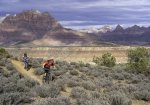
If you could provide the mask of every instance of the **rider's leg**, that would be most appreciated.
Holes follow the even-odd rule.
[[[48,71],[45,67],[44,72],[45,70],[45,81],[49,80],[48,79]]]
[[[29,62],[27,62],[27,70],[29,70],[30,69],[29,64]]]
[[[27,64],[28,63],[24,62],[24,69],[27,69]]]

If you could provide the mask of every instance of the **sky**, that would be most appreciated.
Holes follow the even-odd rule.
[[[76,29],[86,28],[97,27],[97,28],[101,27],[105,25],[115,26],[119,24],[125,27],[131,26],[136,24],[142,26],[150,26],[150,0],[0,0],[0,16],[3,16],[7,14],[15,14],[20,12],[24,10],[28,10],[33,9],[41,11],[46,11],[48,12],[60,22],[64,27]]]

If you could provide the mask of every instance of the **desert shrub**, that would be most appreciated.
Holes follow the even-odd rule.
[[[87,63],[86,62],[85,67],[91,68],[91,64]]]
[[[102,98],[101,97],[99,93],[94,91],[95,92],[90,92],[90,94],[86,92],[83,88],[79,87],[74,87],[76,88],[73,88],[71,93],[71,97],[75,98],[77,101],[77,105],[111,105],[107,102],[109,101],[107,101]]]
[[[97,77],[101,75],[101,73],[97,70],[91,70],[93,71],[89,70],[86,74],[90,76],[92,76]]]
[[[129,80],[132,78],[132,74],[127,72],[122,72],[123,76],[124,74],[124,79],[128,79]]]
[[[20,73],[16,72],[17,73],[13,73],[13,75],[12,75],[8,78],[10,83],[11,82],[12,82],[16,84],[17,82],[20,78]]]
[[[75,98],[77,101],[77,105],[86,105],[85,102],[90,99],[90,98],[87,93],[84,89],[85,88],[78,87],[76,87],[72,89],[71,93],[71,97]]]
[[[6,71],[3,71],[3,76],[5,77],[9,77],[10,75],[10,73]]]
[[[73,70],[69,72],[71,73],[69,74],[74,75],[78,75],[79,74],[77,70]]]
[[[25,85],[22,81],[21,79],[19,82],[18,80],[17,87],[17,91],[20,92],[29,92],[30,90],[31,89],[26,86]]]
[[[96,86],[101,87],[111,87],[113,85],[112,81],[106,78],[101,79],[99,80],[100,79],[95,80]]]
[[[80,67],[84,67],[85,65],[83,61],[79,61],[79,65]]]
[[[34,71],[35,76],[36,75],[40,75],[44,74],[44,69],[40,67],[38,69],[37,67]]]
[[[61,70],[63,71],[55,71],[53,72],[55,76],[59,76],[62,75],[68,71],[65,70]]]
[[[32,96],[31,98],[29,95],[22,93],[16,92],[14,93],[9,93],[1,94],[0,101],[0,105],[17,105],[30,104],[32,102],[33,102]]]
[[[39,61],[35,60],[33,60],[32,63],[32,68],[37,68],[41,67],[41,63]]]
[[[9,79],[6,77],[0,76],[0,81],[1,79],[0,85],[2,85],[2,86],[8,83],[9,83]]]
[[[134,85],[132,84],[128,84],[123,86],[125,87],[121,90],[125,90],[124,91],[129,93],[130,94],[136,91],[137,89],[138,88]]]
[[[58,59],[55,63],[57,67],[58,66],[61,67],[65,65],[67,66],[70,65],[69,63],[65,61],[60,61]]]
[[[140,91],[136,91],[134,94],[134,96],[137,100],[150,101],[150,92],[146,90],[142,90]]]
[[[37,86],[35,87],[35,91],[37,95],[43,98],[48,97],[54,98],[58,96],[60,92],[60,88],[56,85],[55,84],[51,84],[49,85]]]
[[[100,93],[96,91],[92,91],[90,94],[92,98],[99,99],[101,97]]]
[[[114,78],[112,79],[122,80],[126,79],[125,78],[123,74],[121,73],[113,73],[112,77]]]
[[[3,92],[3,88],[4,87],[0,86],[0,94],[4,93]]]
[[[137,84],[142,81],[141,78],[140,78],[137,76],[133,76],[130,81],[130,83],[135,84]]]
[[[135,85],[138,89],[140,91],[141,91],[145,90],[150,91],[150,87],[149,89],[150,85],[150,83],[146,83],[142,82],[140,83],[139,83]]]
[[[56,82],[57,86],[63,91],[65,90],[65,83],[66,85],[68,80],[64,79],[57,79]]]
[[[150,60],[150,55],[149,50],[143,47],[137,47],[139,48],[131,49],[128,51],[128,65],[129,69],[130,69],[139,73],[141,73],[148,70],[148,68]]]
[[[93,91],[96,89],[95,83],[94,85],[92,82],[88,81],[87,82],[83,82],[82,85],[85,89]]]
[[[110,90],[110,92],[113,91],[117,90],[118,91],[127,95],[127,96],[131,98],[134,97],[130,94],[133,94],[137,89],[137,87],[131,84],[116,84],[112,85],[112,86],[107,88],[108,93]]]
[[[8,83],[3,86],[4,90],[4,92],[10,92],[17,91],[17,85],[12,82],[11,82],[9,83]]]
[[[70,80],[67,82],[67,86],[70,87],[74,87],[79,86],[79,83],[75,82],[77,81]]]
[[[68,70],[68,66],[66,65],[61,66],[61,69],[58,69],[58,70]],[[57,70],[57,69],[56,70]]]
[[[109,102],[101,99],[94,99],[96,98],[93,99],[85,100],[77,103],[80,105],[111,105],[108,103]]]
[[[15,70],[14,66],[10,63],[7,63],[6,68],[9,70]]]
[[[97,64],[102,66],[111,67],[115,66],[116,62],[116,58],[115,57],[110,54],[112,53],[106,53],[101,56],[103,57],[95,57],[93,58],[93,62],[95,62]]]
[[[43,58],[36,58],[35,62],[36,61],[39,62],[41,64],[43,62]]]
[[[70,62],[70,65],[76,65],[78,63],[74,62]]]
[[[86,97],[88,96],[84,89],[85,88],[79,87],[74,87],[71,92],[71,97],[75,98],[79,98]]]
[[[81,72],[88,72],[89,70],[89,68],[87,67],[82,67],[78,70]]]
[[[66,105],[71,105],[70,98],[68,97],[63,97],[61,96],[56,99],[63,101],[65,104]]]
[[[66,97],[50,98],[51,97],[42,99],[36,101],[33,105],[71,105],[70,100],[70,98]]]
[[[73,65],[69,65],[67,69],[71,71],[72,70],[74,70],[74,66]]]
[[[111,105],[132,105],[132,101],[128,99],[124,94],[123,96],[120,92],[119,94],[115,94],[111,95],[110,100]]]
[[[6,62],[2,60],[0,60],[0,66],[5,66]]]
[[[3,79],[2,81],[4,82],[1,82],[3,86],[3,91],[6,92],[10,92],[8,93],[17,91],[20,92],[25,92],[30,90],[26,87],[28,86],[25,86],[25,83],[21,80],[23,79],[19,80],[19,78],[17,76],[19,75],[16,74],[12,75],[10,78],[9,76],[7,80]]]
[[[40,84],[36,81],[32,79],[25,78],[22,82],[26,85],[24,86],[30,87],[28,88],[32,88],[36,86],[37,85],[38,85]]]
[[[70,62],[70,65],[74,65],[72,66],[77,69],[80,68],[80,64],[76,62]]]

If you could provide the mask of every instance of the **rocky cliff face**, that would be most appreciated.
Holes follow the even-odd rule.
[[[47,13],[41,13],[36,11],[30,10],[20,13],[13,16],[7,16],[2,22],[0,32],[0,36],[4,36],[6,39],[6,43],[10,38],[10,40],[15,41],[30,41],[38,38],[42,38],[47,31],[52,30],[57,30],[62,28],[62,26],[51,16]]]
[[[35,42],[39,44],[39,45],[43,45],[43,43],[46,45],[52,45],[54,41],[55,42],[59,42],[59,45],[62,45],[62,42],[64,45],[69,44],[79,43],[81,44],[88,43],[88,40],[91,44],[90,40],[92,40],[92,37],[89,37],[89,35],[84,34],[71,30],[63,28],[55,19],[46,12],[42,13],[38,11],[31,10],[27,10],[13,16],[8,16],[4,19],[0,25],[0,42],[3,43],[7,44],[16,43]]]
[[[2,23],[5,24],[12,26],[16,26],[17,27],[26,29],[32,31],[40,31],[40,33],[43,32],[45,32],[49,30],[54,30],[62,28],[62,26],[51,16],[46,12],[42,13],[38,12],[39,11],[27,10],[29,11],[25,11],[21,13],[17,14],[14,16],[10,16],[6,17]]]

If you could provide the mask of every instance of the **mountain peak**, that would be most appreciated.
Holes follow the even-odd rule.
[[[11,15],[6,17],[3,21],[2,23],[5,24],[18,27],[21,28],[25,28],[31,30],[45,30],[47,31],[53,29],[58,29],[63,27],[50,15],[49,14],[48,12],[41,12],[37,10],[27,10],[25,11],[24,11],[20,13],[19,13],[14,16]]]
[[[118,31],[116,32],[120,31],[124,31],[123,27],[122,26],[118,24],[115,29],[114,31]]]
[[[135,29],[140,29],[141,27],[137,25],[135,25],[130,28],[137,30]]]
[[[148,29],[145,27],[141,27],[137,25],[133,25],[135,26],[130,27],[125,30],[130,31],[135,31],[135,32],[144,30]]]

